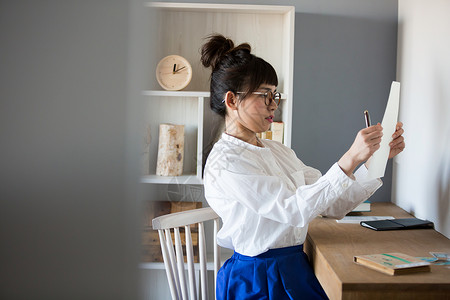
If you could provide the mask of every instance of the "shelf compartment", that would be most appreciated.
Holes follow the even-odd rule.
[[[154,61],[149,61],[150,70],[142,93],[148,107],[148,121],[153,139],[150,143],[150,164],[149,175],[142,177],[141,182],[160,183],[168,183],[180,181],[172,178],[163,179],[155,175],[158,140],[157,130],[159,123],[185,124],[185,149],[183,175],[187,178],[179,177],[184,182],[202,182],[204,164],[207,156],[217,138],[223,130],[222,121],[209,108],[210,91],[209,86],[211,72],[210,68],[204,68],[200,62],[200,47],[205,42],[204,38],[214,32],[218,32],[232,38],[236,45],[247,41],[252,47],[252,53],[268,61],[276,70],[278,77],[278,90],[282,91],[282,101],[275,116],[276,120],[284,122],[284,143],[287,147],[291,146],[293,91],[293,64],[295,6],[223,4],[149,2],[144,5],[149,8],[145,13],[149,21],[145,26],[152,30],[156,28],[153,38],[160,43],[149,43],[145,53],[152,53]],[[157,83],[154,70],[159,59],[170,54],[178,54],[188,59],[192,66],[194,75],[189,85],[182,91],[164,91]]]

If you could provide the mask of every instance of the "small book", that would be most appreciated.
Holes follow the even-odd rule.
[[[367,212],[371,211],[371,202],[367,200],[358,205],[357,207],[352,210],[352,212]]]
[[[414,257],[401,253],[385,253],[381,254],[364,255],[354,256],[354,262],[375,270],[391,275],[395,275],[412,273],[417,272],[431,272],[430,263],[422,260],[418,258]]]
[[[401,219],[382,220],[368,221],[364,221],[360,222],[360,225],[377,231],[393,230],[416,229],[430,229],[434,228],[434,224],[430,221],[413,218],[405,218]]]
[[[277,142],[283,143],[284,127],[284,123],[282,122],[273,122],[271,125],[272,136],[272,140],[279,141]]]

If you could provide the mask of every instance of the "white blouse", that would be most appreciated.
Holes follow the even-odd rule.
[[[320,214],[331,217],[341,218],[362,202],[368,199],[382,184],[380,179],[366,180],[367,170],[363,165],[356,171],[353,179],[347,176],[336,163],[322,176],[320,171],[307,166],[297,158],[294,151],[276,141],[262,140],[264,148],[255,146],[224,133],[221,138],[214,146],[208,157],[204,173],[204,184],[206,200],[223,221],[223,225],[217,236],[217,241],[220,246],[232,249],[241,254],[249,256],[256,256],[271,249],[303,244],[307,233],[308,223]]]

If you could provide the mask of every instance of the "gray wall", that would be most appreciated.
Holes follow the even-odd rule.
[[[368,108],[373,123],[381,122],[389,93],[390,86],[396,75],[396,46],[397,28],[396,15],[397,9],[395,0],[386,5],[393,10],[396,16],[389,19],[364,18],[357,16],[343,16],[296,13],[295,54],[294,85],[293,138],[292,147],[304,162],[319,169],[324,172],[345,153],[353,141],[358,130],[365,126],[362,112]],[[372,196],[371,201],[391,201],[392,162],[389,160],[383,187]]]
[[[137,299],[138,228],[132,188],[127,187],[126,178],[131,180],[134,166],[128,161],[126,137],[130,126],[126,116],[130,108],[127,101],[129,25],[129,3],[125,1],[10,1],[0,1],[0,129],[1,133],[0,178],[0,299]]]
[[[325,173],[350,147],[358,131],[364,127],[363,111],[368,108],[373,123],[382,121],[391,83],[396,77],[397,16],[398,0],[323,0],[285,1],[258,0],[249,2],[241,1],[224,1],[231,4],[242,4],[293,5],[296,9],[295,21],[294,78],[294,92],[292,146],[300,159]],[[383,180],[384,184],[370,200],[374,201],[391,201],[392,164],[390,160]],[[175,1],[177,2],[224,3],[220,0],[187,1]]]

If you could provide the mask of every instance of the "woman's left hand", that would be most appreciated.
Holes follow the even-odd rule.
[[[393,158],[394,157],[403,151],[405,147],[405,144],[403,135],[404,131],[402,127],[403,127],[403,123],[402,122],[398,122],[396,126],[396,130],[395,132],[392,136],[393,140],[389,143],[390,149],[389,158]]]

